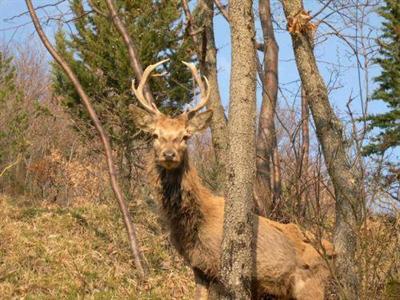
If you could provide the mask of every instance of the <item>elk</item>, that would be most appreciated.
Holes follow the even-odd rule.
[[[190,69],[195,80],[200,89],[201,98],[197,106],[173,118],[165,115],[159,111],[154,103],[150,103],[144,96],[143,90],[150,73],[166,60],[147,67],[137,88],[132,82],[133,92],[144,109],[133,105],[129,107],[133,115],[137,127],[153,136],[153,146],[147,166],[149,183],[159,204],[162,217],[170,233],[170,240],[178,252],[193,270],[197,286],[195,294],[196,299],[207,299],[206,290],[210,282],[220,283],[219,261],[223,231],[224,198],[212,194],[202,183],[196,171],[190,163],[187,149],[188,141],[192,135],[207,128],[212,116],[212,111],[198,112],[209,102],[210,94],[207,78],[203,81],[195,66],[190,63],[182,62]],[[279,299],[309,299],[316,300],[324,298],[324,288],[329,274],[326,262],[311,244],[311,234],[304,234],[296,224],[282,224],[254,214],[258,222],[256,241],[254,283],[254,293],[258,299],[264,295],[272,295]],[[334,257],[333,248],[328,241],[323,240],[322,244],[328,257]]]

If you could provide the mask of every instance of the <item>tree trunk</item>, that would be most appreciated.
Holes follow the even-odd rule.
[[[309,162],[309,116],[308,99],[303,87],[301,89],[301,117],[302,139],[301,153],[299,165],[298,184],[301,185],[299,189],[300,193],[299,198],[299,204],[298,211],[300,216],[304,218],[306,213],[306,209],[308,204],[308,190],[307,186]]]
[[[278,83],[278,46],[275,39],[272,23],[269,0],[259,0],[259,12],[264,40],[264,62],[262,102],[260,112],[256,150],[257,154],[256,164],[257,168],[255,191],[256,204],[259,213],[265,216],[274,210],[276,200],[279,198],[280,188],[279,154],[276,150],[277,146],[275,126],[275,112],[277,99]]]
[[[255,258],[253,238],[255,221],[253,213],[253,185],[256,173],[255,156],[256,82],[256,60],[254,46],[255,31],[251,0],[231,0],[229,7],[229,13],[231,30],[232,50],[232,65],[230,83],[230,100],[228,130],[229,141],[224,222],[224,232],[221,257],[221,278],[231,295],[232,299],[251,299],[251,281]]]
[[[279,216],[282,216],[281,207],[282,203],[281,202],[281,173],[280,160],[280,156],[277,144],[277,141],[275,127],[274,125],[274,133],[275,131],[273,142],[273,154],[272,158],[273,170],[273,176],[272,180],[273,188],[273,214],[272,214],[275,218],[279,218]]]
[[[346,149],[343,133],[342,124],[335,114],[329,102],[327,88],[320,74],[316,63],[309,31],[292,32],[291,34],[296,61],[303,87],[308,98],[310,109],[315,123],[317,136],[321,145],[326,165],[334,187],[336,200],[336,222],[334,242],[338,254],[337,265],[337,271],[342,287],[343,297],[350,299],[357,299],[358,278],[356,272],[356,262],[355,257],[357,242],[357,236],[356,232],[361,216],[362,196],[360,192],[360,183],[352,168]],[[283,4],[286,17],[288,21],[295,17],[299,12],[303,11],[302,0],[284,0]]]
[[[222,105],[218,83],[217,68],[217,50],[216,50],[213,24],[214,10],[214,0],[199,0],[196,15],[197,28],[204,28],[201,34],[201,38],[198,38],[196,47],[197,51],[197,55],[200,63],[200,70],[208,79],[211,91],[210,103],[208,104],[208,108],[213,110],[213,116],[211,125],[212,141],[217,163],[218,163],[220,177],[222,182],[225,177],[225,166],[228,141],[227,132],[227,122],[223,106]]]
[[[308,98],[303,88],[302,87],[301,94],[301,106],[302,138],[302,167],[303,173],[307,174],[309,166],[309,149],[310,145],[309,134],[309,117]]]

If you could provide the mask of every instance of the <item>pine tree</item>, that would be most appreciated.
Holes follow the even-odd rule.
[[[71,0],[70,5],[73,23],[68,25],[73,28],[67,33],[65,29],[58,32],[56,36],[56,48],[73,69],[89,97],[104,127],[107,131],[116,154],[120,174],[125,192],[129,191],[138,154],[136,149],[144,147],[129,111],[127,107],[137,101],[131,92],[131,84],[134,74],[130,66],[127,49],[119,33],[108,16],[107,6],[104,0],[83,1],[79,0]],[[193,97],[191,73],[180,61],[192,61],[191,45],[184,33],[183,19],[179,0],[144,1],[140,0],[116,0],[118,12],[136,46],[143,68],[167,57],[171,60],[158,70],[164,76],[152,77],[149,82],[156,104],[161,111],[171,114],[182,110],[185,104],[191,101]],[[93,125],[74,87],[59,66],[53,63],[53,84],[55,93],[71,116],[77,129],[88,141],[96,136]],[[93,11],[102,11],[100,14]],[[95,9],[90,5],[96,5]]]
[[[83,4],[83,0],[72,0],[71,5],[73,28],[71,32],[59,31],[56,36],[56,48],[72,67],[93,102],[95,108],[110,136],[115,148],[120,148],[129,153],[134,141],[135,129],[127,107],[136,101],[131,93],[131,81],[134,77],[129,63],[127,51],[122,39],[109,18],[101,14],[90,13],[92,3],[99,10],[107,14],[107,7],[104,0],[89,1],[89,7]],[[184,38],[179,0],[166,1],[118,0],[117,5],[121,16],[138,49],[143,67],[167,57],[171,60],[166,66],[166,70],[159,70],[160,73],[166,71],[165,75],[158,77],[153,77],[150,81],[150,86],[158,106],[164,112],[171,113],[181,110],[184,104],[190,101],[193,95],[190,73],[180,60],[190,61],[192,56],[189,44]],[[58,66],[53,64],[53,80],[55,92],[80,127],[79,130],[90,136],[94,133],[91,124],[84,108],[78,96],[69,80]]]
[[[0,171],[2,165],[10,163],[12,161],[25,150],[27,146],[27,142],[25,139],[25,132],[28,126],[27,117],[27,113],[22,106],[22,93],[17,89],[16,82],[16,70],[12,62],[12,58],[6,55],[0,51]]]
[[[9,96],[14,93],[16,88],[15,85],[15,78],[16,74],[15,67],[11,65],[12,61],[12,57],[6,57],[1,51],[0,53],[0,104],[4,104],[4,103]]]
[[[379,56],[376,61],[382,69],[382,73],[374,79],[379,85],[372,97],[373,100],[377,100],[384,101],[389,109],[387,112],[368,116],[366,120],[370,121],[368,130],[379,129],[380,131],[377,135],[371,138],[371,143],[364,148],[366,154],[377,154],[385,152],[387,149],[400,146],[400,2],[397,0],[385,0],[385,5],[380,8],[379,13],[384,19],[383,26],[383,34],[378,42],[380,47]]]

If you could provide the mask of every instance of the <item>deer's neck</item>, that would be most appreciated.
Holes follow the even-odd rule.
[[[186,154],[181,166],[173,170],[167,170],[159,166],[153,161],[150,169],[151,181],[155,186],[156,194],[161,208],[161,212],[170,230],[172,239],[178,251],[185,255],[185,251],[196,246],[199,229],[205,217],[202,208],[202,199],[207,196],[208,191],[202,185],[196,171],[190,166],[188,156]]]

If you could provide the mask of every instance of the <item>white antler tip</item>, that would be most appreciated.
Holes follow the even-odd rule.
[[[157,66],[162,64],[170,60],[170,58],[167,58],[155,64]]]
[[[186,62],[184,61],[180,61],[188,67],[191,68],[195,67],[193,63]]]

